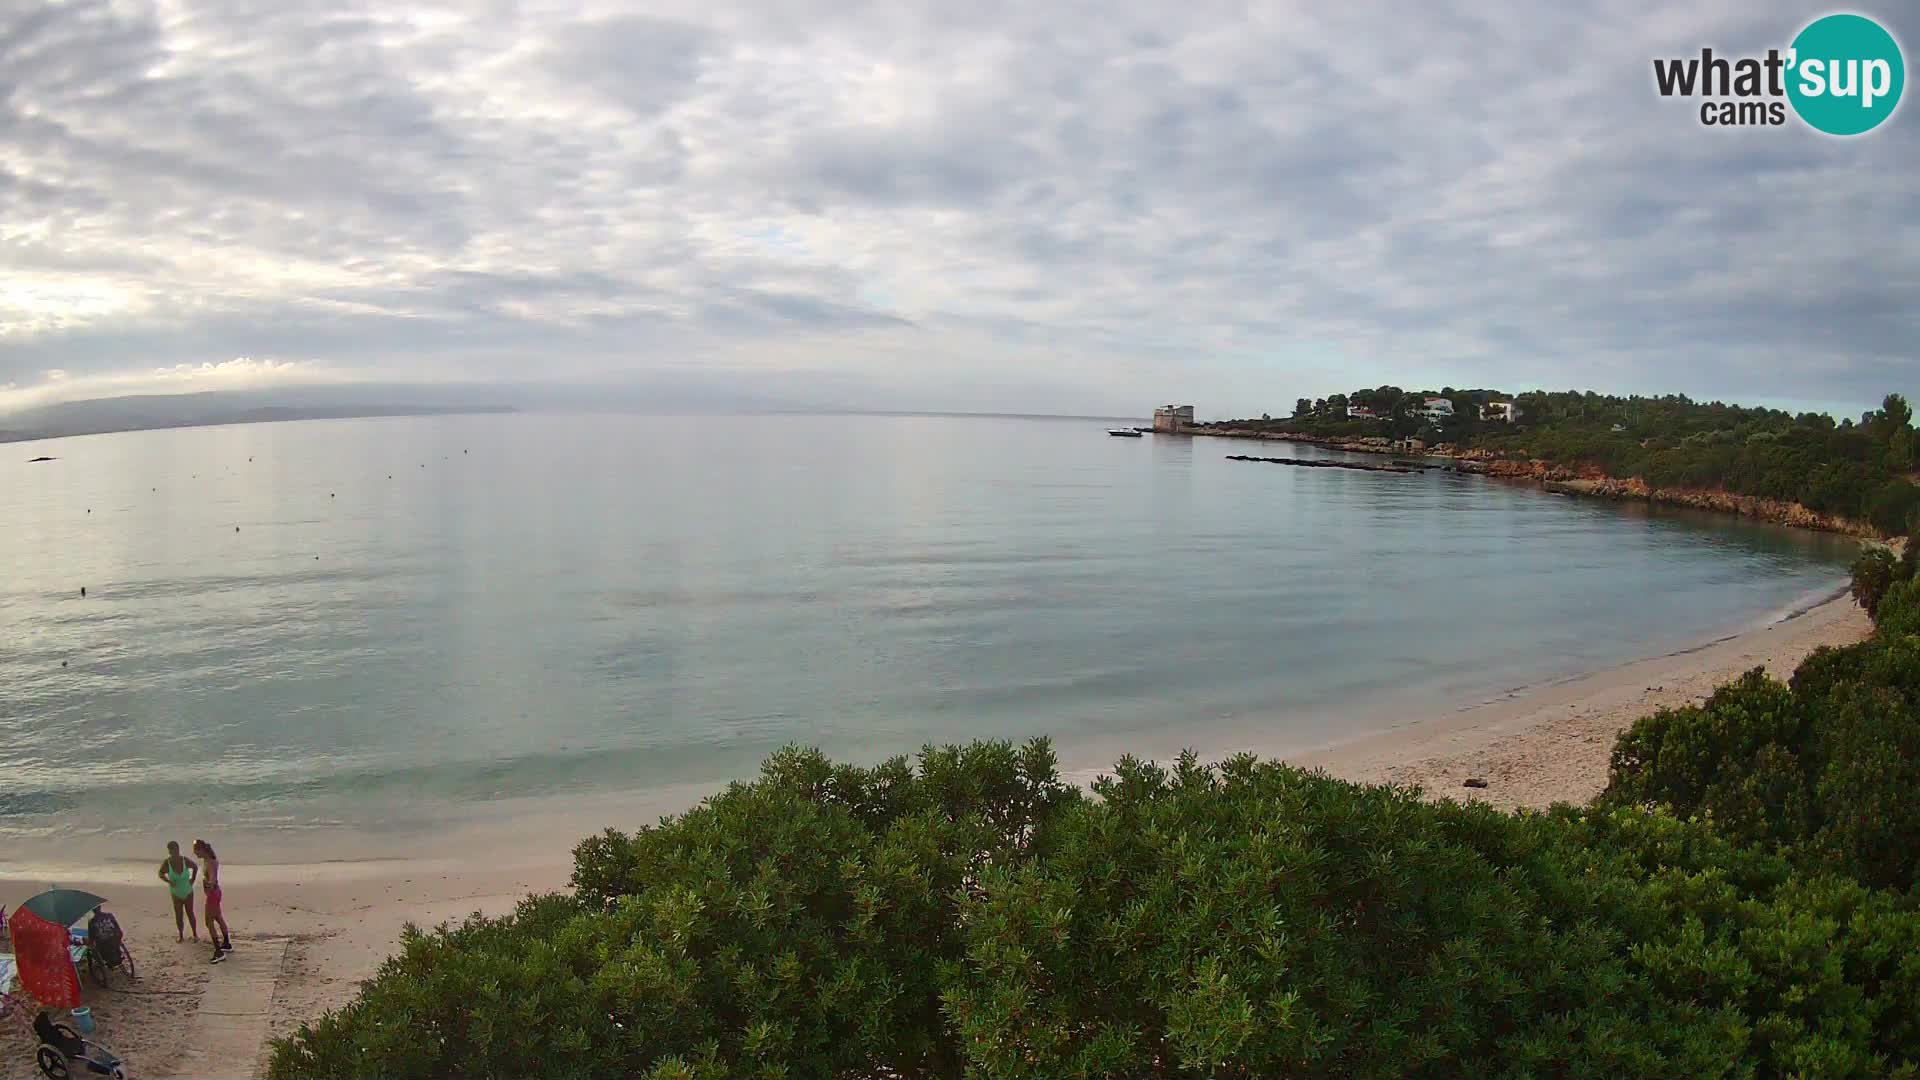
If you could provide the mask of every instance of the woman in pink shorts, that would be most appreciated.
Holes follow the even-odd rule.
[[[232,952],[231,936],[221,908],[222,892],[220,883],[218,858],[210,844],[203,840],[196,839],[192,848],[201,861],[201,879],[204,891],[204,921],[211,935],[217,926],[220,935],[214,938],[215,948],[211,963],[219,963]]]

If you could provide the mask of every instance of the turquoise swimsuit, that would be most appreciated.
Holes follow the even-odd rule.
[[[166,874],[171,894],[175,899],[190,899],[192,894],[192,874],[183,858],[177,870],[170,859],[166,866]]]

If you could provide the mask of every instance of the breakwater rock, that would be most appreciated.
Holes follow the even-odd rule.
[[[1310,468],[1329,468],[1359,471],[1407,474],[1418,472],[1419,468],[1410,468],[1397,465],[1386,465],[1318,459],[1300,459],[1280,457],[1264,457],[1245,455],[1228,455],[1227,460],[1273,463]]]

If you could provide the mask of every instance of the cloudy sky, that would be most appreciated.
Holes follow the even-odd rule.
[[[485,0],[436,7],[356,0],[0,0],[0,408],[74,396],[299,382],[390,381],[619,383],[687,379],[848,406],[1138,412],[1163,399],[1194,400],[1203,416],[1254,413],[1359,384],[1586,387],[1859,409],[1920,378],[1920,114],[1910,101],[1876,133],[1844,141],[1801,128],[1704,129],[1693,106],[1653,93],[1652,58],[1780,46],[1824,7],[1767,2],[1461,0],[1286,3],[848,0],[623,4]],[[1912,5],[1882,3],[1873,13],[1914,51],[1920,20]]]

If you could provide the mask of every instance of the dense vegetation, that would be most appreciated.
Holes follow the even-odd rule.
[[[1451,400],[1455,417],[1434,423],[1419,416],[1415,408],[1428,395],[1386,386],[1318,400],[1299,399],[1290,418],[1231,421],[1223,426],[1336,437],[1419,437],[1429,442],[1575,466],[1592,466],[1619,478],[1638,477],[1653,487],[1711,489],[1797,502],[1815,511],[1868,522],[1889,536],[1909,530],[1920,507],[1920,489],[1912,480],[1920,455],[1908,402],[1898,394],[1887,395],[1881,409],[1838,422],[1828,415],[1695,402],[1684,396],[1622,397],[1576,392],[1533,392],[1510,397],[1494,391],[1445,388],[1436,395]],[[1522,410],[1516,423],[1480,418],[1483,405],[1495,401],[1514,401]],[[1373,410],[1374,419],[1349,418],[1349,405]]]
[[[1911,560],[1876,560],[1875,640],[1814,655],[1786,685],[1752,673],[1700,706],[1647,717],[1620,739],[1608,791],[1594,807],[1529,814],[1423,801],[1412,791],[1355,785],[1242,756],[1210,768],[1187,756],[1170,769],[1126,759],[1088,795],[1061,783],[1046,743],[935,749],[868,770],[793,749],[691,812],[632,833],[609,831],[578,846],[572,894],[528,899],[515,914],[410,935],[353,1003],[276,1045],[271,1075],[279,1080],[448,1077],[845,1078],[916,1077],[1920,1077],[1920,732],[1920,591]]]
[[[1659,804],[1681,814],[1709,818],[1720,835],[1784,855],[1809,872],[1842,874],[1869,884],[1908,891],[1920,881],[1920,745],[1920,592],[1910,536],[1907,556],[1897,562],[1884,550],[1868,551],[1853,566],[1853,593],[1875,618],[1875,637],[1857,645],[1817,650],[1785,684],[1756,671],[1719,690],[1701,706],[1659,712],[1636,723],[1615,745],[1606,804]]]

